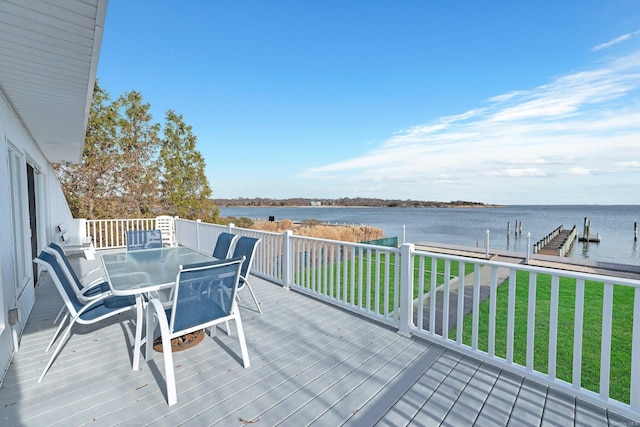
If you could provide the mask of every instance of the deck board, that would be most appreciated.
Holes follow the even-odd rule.
[[[629,421],[612,413],[427,340],[403,337],[389,327],[257,278],[251,281],[264,312],[258,315],[248,293],[242,295],[241,310],[251,362],[251,368],[242,368],[235,325],[229,336],[220,328],[196,347],[175,354],[178,403],[170,408],[166,403],[162,355],[155,352],[152,362],[141,361],[141,369],[135,373],[131,368],[134,326],[133,313],[123,314],[98,326],[77,327],[41,384],[36,382],[50,355],[43,351],[55,330],[53,321],[62,303],[49,278],[39,286],[37,300],[21,340],[21,347],[0,387],[0,424],[30,426],[105,425],[240,425],[252,421],[256,426],[287,425],[366,425],[392,426],[415,425],[568,425],[613,425]]]

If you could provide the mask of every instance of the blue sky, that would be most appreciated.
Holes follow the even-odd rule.
[[[215,198],[258,197],[370,197],[444,201],[459,200],[506,204],[640,204],[640,4],[635,0],[532,1],[355,1],[138,1],[110,0],[98,69],[100,84],[113,98],[135,89],[151,104],[154,120],[163,123],[166,110],[175,109],[192,127],[207,164],[207,173]]]

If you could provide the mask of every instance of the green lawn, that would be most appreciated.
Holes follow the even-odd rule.
[[[614,286],[612,331],[611,336],[612,348],[610,378],[610,396],[617,400],[628,403],[629,399],[634,288],[625,286]],[[597,392],[599,387],[603,296],[604,284],[596,282],[585,282],[584,311],[584,322],[582,340],[582,387]],[[556,377],[572,383],[575,299],[576,289],[575,279],[561,278],[559,288],[558,327],[558,336],[556,358]],[[548,343],[550,320],[551,288],[551,278],[547,275],[537,275],[536,286],[535,333],[534,344],[534,369],[544,373],[548,373]],[[528,272],[518,272],[516,276],[516,292],[514,346],[514,362],[526,365],[526,349],[529,279]],[[508,285],[506,283],[497,290],[496,337],[495,355],[506,358],[507,315],[508,303]],[[479,348],[486,352],[488,348],[489,298],[480,305],[479,338]],[[472,332],[472,317],[470,313],[465,318],[463,325],[463,342],[471,346]],[[454,332],[449,336],[456,336]]]
[[[399,295],[396,295],[394,286],[396,275],[396,259],[395,253],[388,254],[383,251],[374,251],[370,250],[363,253],[357,253],[353,262],[351,257],[326,267],[319,267],[310,260],[311,266],[302,272],[296,272],[296,283],[301,286],[361,307],[366,307],[367,295],[369,295],[369,309],[373,311],[377,307],[377,313],[384,313],[385,305],[389,312],[394,311]],[[432,258],[422,258],[424,262],[423,269],[423,293],[430,291],[432,276]],[[414,256],[414,289],[413,298],[417,298],[420,284],[420,256]],[[437,259],[436,287],[443,284],[445,275],[445,260]],[[449,277],[453,278],[459,274],[459,263],[452,260],[449,264]],[[466,263],[465,268],[465,275],[473,272],[473,265]],[[352,289],[352,280],[355,276],[355,282]],[[324,283],[324,277],[331,283]],[[388,282],[388,289],[384,286]]]

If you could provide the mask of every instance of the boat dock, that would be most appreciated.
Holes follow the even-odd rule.
[[[558,256],[562,257],[567,255],[576,239],[577,233],[575,224],[571,230],[565,230],[562,225],[561,225],[534,245],[533,252],[537,254]]]

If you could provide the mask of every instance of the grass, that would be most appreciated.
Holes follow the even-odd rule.
[[[615,285],[613,296],[613,314],[611,340],[610,397],[623,402],[629,402],[631,358],[631,347],[634,289],[630,287]],[[604,287],[603,283],[593,282],[585,282],[583,334],[582,338],[582,363],[581,386],[598,393],[600,378],[600,365],[602,326],[602,314]],[[556,377],[572,383],[576,284],[574,279],[561,278],[559,285],[557,347],[556,356]],[[551,278],[547,275],[536,275],[535,335],[534,344],[534,369],[543,373],[548,373],[549,349],[549,335],[551,304]],[[517,272],[516,279],[514,345],[514,362],[526,366],[528,301],[529,299],[529,274],[525,272]],[[509,289],[506,283],[498,289],[496,297],[496,342],[495,355],[506,358],[508,303]],[[479,349],[488,351],[489,308],[490,302],[488,298],[479,307]],[[466,315],[463,325],[463,342],[471,346],[472,330],[472,315]]]
[[[354,261],[349,257],[341,262],[335,262],[330,266],[320,268],[313,266],[305,270],[303,274],[298,273],[296,283],[301,286],[354,305],[381,313],[394,311],[399,297],[395,290],[396,271],[395,254],[377,250],[370,250],[365,253],[356,255]],[[431,258],[424,258],[423,283],[423,293],[429,292],[431,284]],[[420,271],[418,262],[420,257],[416,256],[414,260],[413,297],[417,297],[419,290]],[[445,262],[442,258],[437,260],[436,286],[443,285],[445,274]],[[456,276],[459,270],[459,263],[451,260],[449,273],[450,279]],[[318,290],[318,283],[322,283],[322,278],[333,276],[333,286],[328,285]],[[473,264],[465,264],[465,275],[473,271]],[[352,285],[352,277],[356,278]],[[384,287],[388,282],[388,288]],[[369,305],[367,306],[367,296]]]
[[[258,221],[254,222],[251,228],[263,231],[276,232],[283,232],[286,230],[293,230],[296,236],[304,236],[332,240],[350,242],[360,242],[380,239],[384,237],[384,232],[381,228],[369,226],[347,225],[325,225],[316,220],[307,220],[300,224],[296,224],[290,220],[286,219],[277,222],[265,221]]]

